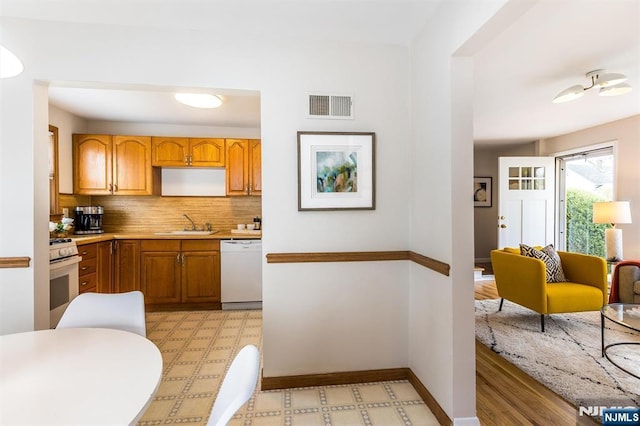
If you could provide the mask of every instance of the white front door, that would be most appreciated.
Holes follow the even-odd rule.
[[[499,157],[498,240],[498,248],[509,247],[517,247],[520,243],[545,246],[554,242],[554,193],[555,159],[551,157]]]

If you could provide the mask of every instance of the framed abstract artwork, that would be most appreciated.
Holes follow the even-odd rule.
[[[375,210],[375,133],[369,132],[354,133],[344,132],[307,132],[301,131],[297,133],[298,151],[298,210]]]
[[[474,200],[474,207],[492,207],[492,177],[474,177],[474,188],[473,192]]]

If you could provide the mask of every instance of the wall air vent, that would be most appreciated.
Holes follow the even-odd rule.
[[[353,109],[352,96],[348,95],[337,95],[315,94],[310,94],[308,97],[308,118],[345,119],[353,119]]]

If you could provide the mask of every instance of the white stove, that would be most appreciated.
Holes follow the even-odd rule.
[[[78,256],[78,251],[76,243],[72,239],[68,238],[55,238],[49,240],[50,263],[58,263],[74,256]]]
[[[69,238],[58,238],[56,239],[50,239],[49,245],[50,257],[50,328],[55,328],[67,307],[70,301],[74,299],[79,293],[79,275],[78,264],[82,259],[78,254],[77,244]]]

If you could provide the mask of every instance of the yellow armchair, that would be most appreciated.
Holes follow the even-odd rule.
[[[491,255],[491,261],[498,293],[501,298],[499,310],[501,310],[505,298],[511,301],[541,314],[541,328],[544,333],[544,318],[545,314],[578,312],[600,310],[603,305],[607,303],[608,291],[606,263],[604,259],[595,256],[558,251],[567,282],[546,283],[546,267],[544,261],[531,257],[520,255],[520,250],[516,248],[506,248],[502,250],[492,250]]]

